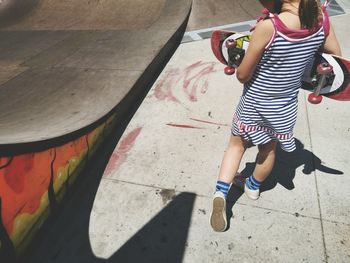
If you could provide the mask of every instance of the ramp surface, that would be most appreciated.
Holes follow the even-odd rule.
[[[264,0],[260,1],[256,0],[242,0],[238,1],[226,0],[193,0],[193,10],[190,17],[188,27],[189,31],[205,28],[240,22],[251,20],[254,20],[260,15],[263,8],[263,4],[270,0]]]
[[[111,1],[55,1],[51,0],[33,1],[15,1],[3,0],[0,6],[1,24],[0,38],[2,39],[0,46],[0,145],[17,145],[49,140],[63,136],[87,127],[109,114],[127,94],[167,42],[185,21],[191,6],[191,1],[187,0],[176,1],[164,0],[140,1]]]
[[[43,1],[33,0],[22,1],[18,0],[4,0],[0,7],[0,14],[2,18],[2,27],[11,30],[50,30],[85,29],[89,30],[94,29],[121,29],[146,28],[150,26],[158,19],[161,14],[166,2],[165,0],[159,0],[145,1],[141,0],[125,1],[115,1],[111,0],[103,1],[78,0],[68,1],[63,1],[47,0]]]

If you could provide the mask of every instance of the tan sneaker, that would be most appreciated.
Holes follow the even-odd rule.
[[[226,201],[225,197],[223,193],[219,191],[218,191],[214,194],[213,203],[213,207],[210,220],[210,223],[214,231],[221,232],[225,231],[227,227],[226,205]]]

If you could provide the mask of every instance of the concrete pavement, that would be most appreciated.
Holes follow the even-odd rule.
[[[177,198],[186,193],[194,194],[194,205],[192,209],[190,223],[178,228],[180,240],[185,231],[186,239],[182,262],[350,262],[350,200],[347,195],[350,186],[348,150],[350,146],[350,114],[346,111],[347,103],[325,99],[321,105],[312,105],[307,102],[307,92],[301,91],[299,99],[299,116],[295,131],[299,149],[293,154],[280,154],[270,178],[265,184],[261,199],[255,202],[247,199],[238,189],[231,188],[229,207],[233,209],[229,230],[224,233],[216,233],[211,230],[209,223],[212,196],[219,167],[228,138],[232,113],[241,93],[241,86],[235,78],[222,74],[223,66],[216,62],[210,51],[209,39],[183,44],[169,63],[128,126],[109,162],[97,193],[90,221],[90,243],[96,256],[108,259],[130,240],[148,228],[152,228],[152,221],[162,217],[162,211],[177,202]],[[331,18],[343,50],[344,56],[349,57],[349,37],[345,28],[350,16],[345,15]],[[155,234],[152,244],[140,240],[138,253],[144,253],[146,259],[151,259],[158,247],[163,247],[170,238],[165,230],[164,236]],[[248,151],[241,164],[240,171],[250,174],[258,149],[253,148]],[[172,259],[170,255],[157,262],[181,262]],[[163,229],[171,229],[179,226],[166,224]],[[175,215],[183,211],[173,210]]]

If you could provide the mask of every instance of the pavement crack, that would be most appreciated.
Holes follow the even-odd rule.
[[[317,200],[319,212],[319,216],[321,229],[322,239],[324,250],[324,258],[326,263],[328,262],[328,255],[326,245],[324,228],[322,212],[321,207],[321,203],[319,190],[316,169],[315,169],[313,173],[314,173],[315,186],[317,195]],[[313,143],[311,134],[310,115],[309,109],[308,106],[308,102],[306,98],[306,94],[304,92],[304,100],[306,111],[307,124],[308,128],[308,133],[310,140],[310,151],[314,154],[313,147]],[[313,154],[312,163],[313,161],[313,167],[315,167],[315,155]]]

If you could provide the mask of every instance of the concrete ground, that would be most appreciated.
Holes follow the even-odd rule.
[[[212,197],[222,157],[229,138],[232,115],[243,87],[235,78],[223,75],[223,65],[219,64],[211,53],[209,39],[183,43],[166,67],[129,123],[114,150],[113,141],[106,148],[99,162],[90,166],[92,176],[103,172],[102,180],[97,176],[93,181],[85,182],[67,207],[63,217],[48,229],[49,238],[44,239],[31,262],[236,262],[350,262],[350,201],[348,194],[350,184],[348,151],[350,144],[349,112],[345,110],[348,102],[335,101],[325,98],[320,106],[307,103],[307,92],[301,91],[299,97],[299,116],[295,130],[298,148],[294,154],[279,153],[273,172],[264,185],[260,200],[251,201],[238,189],[231,187],[228,206],[232,214],[227,232],[221,233],[213,232],[209,224]],[[347,14],[332,17],[332,21],[339,39],[345,57],[350,57],[350,39],[347,33],[350,8],[349,3],[344,0],[339,2]],[[241,164],[240,170],[247,175],[253,170],[257,151],[256,147],[248,150]]]
[[[348,150],[350,146],[349,112],[345,111],[348,103],[325,99],[321,105],[312,105],[307,102],[307,92],[301,91],[299,99],[299,117],[295,130],[298,148],[294,155],[280,152],[274,169],[264,188],[261,198],[257,201],[251,201],[236,188],[231,188],[229,207],[232,211],[229,229],[223,233],[214,233],[209,224],[212,196],[221,160],[228,140],[232,113],[242,91],[241,85],[235,78],[223,75],[223,66],[217,62],[211,53],[209,40],[184,43],[164,70],[130,123],[112,155],[98,189],[90,219],[89,236],[93,253],[98,257],[108,259],[126,247],[135,253],[140,253],[146,261],[163,262],[350,262],[350,200],[347,196],[350,186]],[[331,18],[346,58],[350,56],[349,36],[346,29],[350,15],[344,15]],[[239,169],[248,175],[252,171],[257,152],[256,147],[248,150]],[[134,262],[131,254],[125,256],[126,262]],[[170,245],[176,252],[167,250]]]

